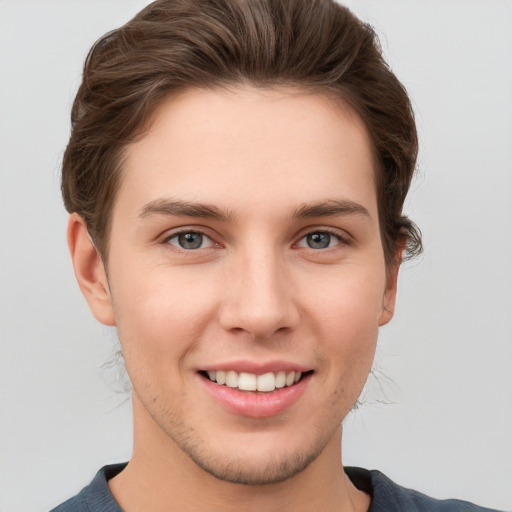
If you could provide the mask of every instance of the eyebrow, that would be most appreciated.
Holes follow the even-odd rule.
[[[233,212],[223,210],[211,204],[199,203],[177,200],[171,200],[162,198],[150,202],[143,206],[138,218],[145,218],[154,215],[166,215],[207,218],[211,218],[226,222],[234,218]],[[358,214],[370,217],[368,210],[360,204],[350,200],[331,200],[333,199],[316,202],[304,203],[297,208],[293,214],[293,218],[298,219],[304,219],[337,215]]]
[[[145,218],[154,215],[168,215],[207,218],[217,219],[223,221],[227,221],[233,217],[232,213],[228,211],[224,211],[213,205],[200,203],[176,200],[162,199],[156,199],[143,206],[138,218]]]
[[[299,219],[305,219],[317,217],[322,217],[338,215],[357,214],[370,217],[368,210],[360,204],[353,201],[343,199],[345,200],[328,200],[310,203],[304,203],[295,210],[293,217]]]

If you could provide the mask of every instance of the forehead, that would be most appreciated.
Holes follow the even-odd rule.
[[[327,199],[334,195],[365,202],[368,210],[376,208],[374,166],[370,141],[363,122],[349,106],[328,96],[283,89],[258,89],[245,87],[228,90],[190,90],[168,99],[155,111],[150,128],[142,138],[127,148],[119,194],[125,203],[135,208],[149,201],[168,196],[186,200],[225,203],[230,209],[256,207],[267,208],[274,200],[275,206]]]

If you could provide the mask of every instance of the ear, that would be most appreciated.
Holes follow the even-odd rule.
[[[390,322],[394,314],[396,301],[398,272],[403,258],[404,247],[401,247],[397,252],[394,262],[387,272],[387,277],[386,288],[384,294],[381,314],[379,320],[379,326],[382,326]]]
[[[69,216],[67,231],[67,239],[76,278],[80,288],[95,318],[103,324],[111,326],[115,325],[115,320],[109,287],[103,262],[90,237],[84,220],[78,213],[73,213]]]

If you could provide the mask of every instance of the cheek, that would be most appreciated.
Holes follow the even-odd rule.
[[[205,318],[212,316],[216,304],[206,298],[211,295],[204,286],[194,283],[180,277],[179,273],[160,272],[146,273],[141,272],[138,278],[123,279],[122,273],[118,273],[112,287],[113,302],[119,336],[128,367],[132,360],[145,361],[155,366],[163,360],[171,358],[175,364],[189,351],[194,349],[194,344],[204,329]]]
[[[317,276],[306,286],[310,291],[306,303],[312,317],[316,318],[321,326],[351,334],[357,338],[365,332],[377,333],[379,321],[382,312],[385,287],[385,271],[374,265],[362,272],[360,268],[345,268],[337,273],[325,276]]]
[[[331,281],[322,294],[316,294],[310,298],[308,317],[314,319],[313,330],[319,333],[317,351],[328,371],[324,374],[327,379],[333,379],[337,392],[353,395],[355,400],[365,382],[373,361],[379,329],[379,320],[382,309],[382,302],[385,284],[385,276],[378,280],[372,274],[357,275],[353,272],[347,274]]]

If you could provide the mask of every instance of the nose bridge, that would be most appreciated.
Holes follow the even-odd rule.
[[[248,332],[255,338],[267,338],[279,330],[293,327],[299,318],[296,310],[283,256],[272,245],[251,244],[246,247],[236,256],[234,264],[236,269],[233,273],[233,277],[228,284],[228,297],[221,315],[221,321],[225,329],[230,330],[236,329]]]

